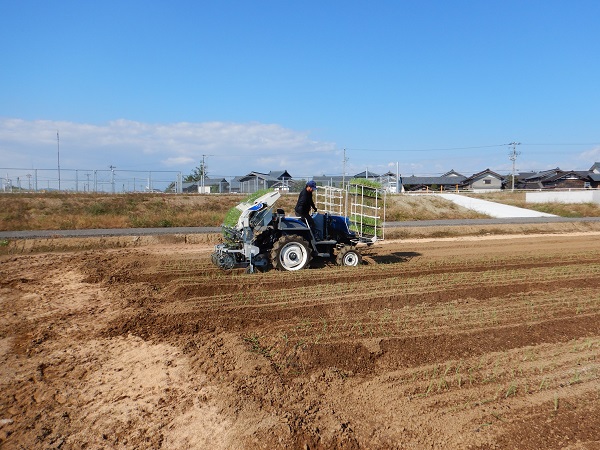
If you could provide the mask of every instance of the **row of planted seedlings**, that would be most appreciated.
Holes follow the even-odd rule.
[[[510,398],[538,394],[551,390],[555,391],[553,406],[557,410],[560,397],[569,397],[569,387],[584,383],[591,383],[590,387],[600,379],[600,365],[597,358],[600,341],[596,338],[582,338],[568,342],[552,345],[542,344],[537,346],[515,349],[501,353],[491,353],[482,356],[444,362],[407,370],[395,381],[405,386],[407,393],[423,398],[435,396],[434,402],[437,408],[464,409]],[[461,406],[455,399],[456,394],[467,398]],[[449,396],[446,402],[440,399],[440,395]]]
[[[314,311],[314,304],[306,304],[307,309],[294,307],[290,314],[273,324],[271,328],[271,337],[278,336],[296,346],[301,345],[341,342],[357,339],[382,338],[414,336],[415,330],[428,330],[426,334],[452,333],[470,329],[481,329],[514,324],[517,317],[520,323],[536,322],[561,317],[598,312],[598,302],[589,288],[577,291],[566,288],[553,292],[553,299],[548,299],[546,291],[522,295],[507,304],[507,297],[503,297],[479,302],[475,299],[469,299],[463,304],[422,304],[392,308],[385,308],[363,312],[353,310],[342,314],[335,313],[341,304],[335,302],[328,306],[321,303],[322,308]],[[320,310],[320,316],[306,315],[298,319],[298,314],[307,314],[309,310],[313,313]],[[270,339],[271,345],[277,346]]]
[[[461,302],[433,304],[425,303],[409,306],[388,307],[364,312],[353,310],[352,312],[315,317],[305,316],[300,319],[294,318],[275,325],[281,332],[311,343],[344,341],[349,339],[402,337],[415,336],[416,329],[420,335],[462,332],[466,330],[473,330],[536,322],[597,312],[600,303],[589,289],[578,292],[567,288],[554,292],[550,299],[546,292],[538,292],[531,295],[521,295],[517,297],[513,295],[487,299],[483,302],[473,298],[468,298]],[[335,309],[338,305],[333,305],[330,309]]]
[[[565,390],[576,384],[597,382],[600,378],[600,362],[597,357],[600,344],[599,338],[579,338],[571,341],[553,345],[543,344],[513,349],[501,353],[495,352],[479,356],[468,357],[457,360],[450,360],[402,370],[390,377],[390,382],[404,387],[405,393],[419,397],[456,392],[463,389],[478,388],[476,394],[468,394],[469,400],[463,405],[466,408],[512,397],[534,394],[552,389]],[[443,403],[436,397],[435,402],[436,407],[443,407]],[[450,400],[447,405],[456,408],[456,400]]]
[[[548,390],[567,387],[575,384],[595,381],[600,378],[600,362],[597,357],[600,340],[593,338],[580,338],[557,344],[541,344],[481,355],[417,366],[397,371],[389,381],[404,388],[407,394],[421,397],[476,387],[485,387],[483,391],[479,390],[476,397],[471,398],[467,403],[474,405],[519,395],[526,395]],[[377,337],[376,333],[372,334],[358,321],[349,324],[356,334],[341,341],[330,336],[337,334],[339,321],[325,317],[314,319],[306,317],[298,320],[292,327],[274,327],[248,334],[246,340],[254,345],[252,351],[258,351],[284,371],[302,369],[298,364],[298,351],[302,351],[311,346],[335,342],[339,345],[368,337]],[[392,312],[383,310],[380,320],[386,323],[385,315]]]
[[[268,306],[277,310],[291,308],[351,306],[357,313],[375,305],[396,307],[416,302],[447,303],[467,296],[490,299],[502,295],[508,294],[507,289],[514,294],[530,287],[532,279],[541,292],[545,292],[544,283],[563,280],[587,279],[589,283],[597,279],[600,274],[600,264],[581,266],[537,267],[525,269],[501,270],[493,270],[481,272],[465,272],[419,275],[410,277],[402,276],[371,277],[367,284],[361,276],[353,281],[344,276],[342,280],[327,277],[316,283],[312,280],[313,289],[310,298],[303,294],[304,284],[297,281],[306,280],[304,276],[290,276],[295,280],[286,287],[275,283],[259,290],[253,289],[237,289],[231,285],[223,291],[209,289],[206,293],[201,285],[177,285],[178,292],[185,292],[187,299],[197,301],[203,305],[215,308],[226,307],[263,307]],[[594,305],[587,306],[579,302],[579,307],[589,308]],[[495,292],[494,287],[503,287],[500,291]],[[557,298],[557,292],[553,292],[553,298]],[[439,296],[446,292],[444,299]]]

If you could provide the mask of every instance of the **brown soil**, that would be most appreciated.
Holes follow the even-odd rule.
[[[211,246],[201,242],[152,243],[126,248],[83,249],[51,252],[0,256],[0,448],[7,449],[94,448],[119,449],[357,448],[600,449],[600,233],[591,231],[571,234],[386,241],[364,251],[366,264],[358,268],[340,268],[327,261],[298,273],[267,272],[262,274],[224,273],[210,265]]]

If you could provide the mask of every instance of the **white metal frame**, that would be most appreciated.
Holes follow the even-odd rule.
[[[346,197],[347,191],[343,189],[330,186],[319,186],[317,191],[316,205],[319,210],[336,215],[346,215],[345,212]]]
[[[384,239],[385,205],[386,191],[369,186],[354,183],[349,185],[347,190],[330,186],[320,186],[317,191],[316,206],[322,212],[349,217],[351,221],[351,229],[357,232],[361,239],[371,242]]]
[[[350,184],[349,191],[350,218],[352,225],[351,229],[353,229],[364,239],[373,241],[385,239],[384,229],[385,213],[385,191],[373,187],[360,184]]]

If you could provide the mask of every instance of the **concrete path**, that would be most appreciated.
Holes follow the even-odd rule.
[[[466,208],[497,218],[537,217],[558,217],[555,215],[536,211],[502,204],[494,202],[456,194],[435,194]]]

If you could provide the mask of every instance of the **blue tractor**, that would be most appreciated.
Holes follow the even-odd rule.
[[[287,217],[282,209],[277,209],[273,212],[274,203],[281,195],[275,190],[255,200],[253,204],[242,203],[236,207],[241,214],[235,227],[223,227],[224,242],[215,246],[212,261],[215,265],[225,270],[244,267],[248,273],[267,270],[271,268],[287,271],[295,271],[308,267],[313,258],[334,258],[337,264],[343,266],[359,266],[362,262],[362,257],[357,247],[358,243],[373,244],[377,237],[365,238],[350,229],[351,224],[348,217],[326,213],[317,213],[312,216],[315,222],[315,230],[311,230],[306,222],[297,217]]]

